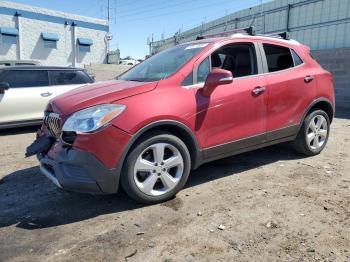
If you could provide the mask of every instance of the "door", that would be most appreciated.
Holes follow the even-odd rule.
[[[266,65],[268,72],[265,76],[266,77],[268,98],[267,111],[267,125],[268,139],[273,140],[294,135],[299,129],[300,122],[307,107],[314,96],[316,84],[313,80],[313,68],[305,64],[297,53],[288,47],[264,43],[263,50],[266,56]]]
[[[91,78],[83,71],[81,70],[50,70],[49,73],[50,84],[54,89],[57,95],[64,93],[81,86],[92,82]]]
[[[0,94],[0,123],[17,122],[35,120],[39,120],[43,118],[44,114],[44,110],[49,100],[54,97],[54,90],[49,87],[48,72],[44,70],[5,70],[1,76],[1,82],[9,82],[10,88],[3,93],[5,94]]]
[[[232,153],[241,149],[262,143],[265,139],[266,123],[266,110],[265,77],[258,74],[257,55],[255,50],[255,46],[251,43],[236,43],[221,47],[221,48],[213,53],[199,64],[197,72],[194,74],[200,84],[204,82],[208,73],[211,68],[220,68],[231,71],[234,78],[233,83],[216,87],[210,97],[203,96],[200,89],[196,89],[197,113],[195,121],[195,128],[202,147],[214,149],[206,152],[206,157]]]

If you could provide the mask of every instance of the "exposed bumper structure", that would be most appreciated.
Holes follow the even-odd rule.
[[[119,173],[114,169],[109,169],[105,166],[94,156],[90,153],[74,149],[65,148],[58,153],[55,160],[51,159],[47,156],[39,156],[41,172],[57,186],[67,190],[87,193],[104,194],[109,194],[116,193],[118,189],[119,177]]]
[[[40,171],[57,186],[65,190],[88,193],[99,194],[110,194],[117,193],[119,184],[119,180],[124,158],[122,156],[128,143],[133,136],[113,126],[108,126],[101,132],[77,135],[73,145],[68,145],[63,142],[61,138],[51,142],[43,136],[50,136],[46,128],[42,128],[37,139],[28,149],[32,152],[37,152],[37,156],[40,162]],[[50,145],[46,146],[47,142]]]

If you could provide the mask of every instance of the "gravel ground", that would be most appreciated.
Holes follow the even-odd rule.
[[[64,192],[57,188],[39,173],[36,158],[23,159],[25,147],[34,139],[35,128],[1,131],[0,137],[0,261],[211,261],[350,261],[350,112],[342,112],[334,120],[328,145],[320,155],[308,158],[298,155],[286,144],[279,145],[206,164],[191,174],[186,188],[179,193],[175,199],[159,205],[145,206],[133,202],[123,193],[110,196],[97,196]]]

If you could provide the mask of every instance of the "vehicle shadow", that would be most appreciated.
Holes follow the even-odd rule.
[[[92,218],[104,214],[116,213],[129,210],[140,208],[144,206],[133,201],[121,190],[118,194],[105,196],[103,195],[96,195],[82,194],[64,191],[54,186],[50,181],[40,174],[38,167],[32,167],[14,172],[4,177],[0,182],[0,228],[12,225],[23,229],[32,230],[51,227],[68,224]],[[281,160],[301,158],[288,146],[283,144],[263,149],[262,149],[217,161],[204,165],[197,170],[192,172],[186,187],[188,188],[198,186],[209,181],[236,174],[261,166]]]
[[[235,175],[256,168],[273,163],[279,161],[307,158],[303,155],[299,154],[294,151],[290,143],[284,143],[264,148],[233,156],[219,160],[214,161],[206,164],[202,166],[197,170],[193,171],[190,176],[187,183],[187,187],[192,187],[213,180],[221,178],[228,176]]]
[[[39,167],[34,167],[17,171],[6,176],[0,181],[0,228],[16,224],[15,225],[20,228],[31,230],[41,228],[45,228],[77,222],[98,216],[102,214],[115,213],[140,207],[142,206],[129,199],[122,191],[116,195],[97,195],[81,194],[62,190],[53,185],[44,175],[40,174]]]
[[[11,128],[0,130],[0,136],[17,135],[22,134],[33,133],[37,132],[37,131],[40,127],[40,125],[35,125],[37,126],[19,127],[15,128]]]

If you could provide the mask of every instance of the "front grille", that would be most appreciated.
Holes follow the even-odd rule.
[[[45,112],[44,123],[48,129],[51,135],[56,138],[60,138],[59,137],[61,133],[61,124],[60,117],[57,113],[53,113]]]

